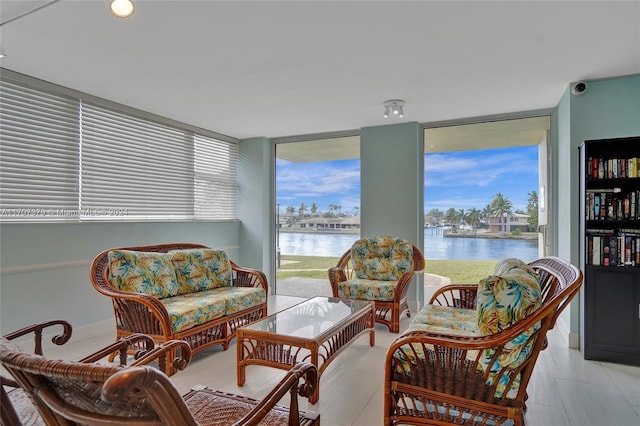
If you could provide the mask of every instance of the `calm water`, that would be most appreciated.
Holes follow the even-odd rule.
[[[472,238],[443,238],[442,233],[432,232],[428,228],[425,232],[425,248],[423,252],[426,259],[475,260],[496,260],[508,257],[514,257],[526,260],[533,260],[538,258],[538,241],[522,240],[507,240]],[[328,256],[339,257],[348,249],[359,236],[355,234],[307,233],[297,233],[281,232],[279,237],[281,255],[321,256]]]

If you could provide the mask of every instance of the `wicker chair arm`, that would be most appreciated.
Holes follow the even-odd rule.
[[[160,370],[165,371],[168,356],[171,360],[171,366],[177,370],[184,370],[190,361],[192,353],[191,348],[187,342],[182,340],[170,340],[159,345],[147,352],[141,353],[131,365],[132,366],[142,366],[158,361]]]
[[[298,395],[309,398],[312,395],[318,384],[318,380],[317,369],[312,363],[299,363],[290,369],[282,380],[248,413],[241,419],[234,424],[236,425],[251,426],[258,425],[265,416],[284,396],[288,391],[291,396],[289,407],[290,412],[289,425],[298,426],[299,422],[298,416],[291,413],[298,413]],[[305,379],[302,384],[299,383],[301,378]]]
[[[153,335],[158,334],[157,330],[147,328],[156,322],[160,325],[163,335],[168,336],[172,334],[172,330],[171,319],[166,308],[159,299],[154,296],[140,293],[119,292],[117,296],[112,296],[116,313],[120,317],[122,324],[136,324],[135,331],[139,333]],[[124,309],[122,305],[133,304],[142,305],[142,311],[147,311],[150,318],[142,323],[131,317],[132,312],[140,311],[141,309],[132,309],[130,306]]]
[[[101,395],[103,400],[110,402],[125,401],[134,391],[139,390],[147,395],[148,401],[159,416],[167,421],[167,424],[180,424],[186,426],[197,426],[197,423],[176,389],[171,383],[169,378],[158,370],[149,366],[134,366],[120,370],[108,378],[102,386]]]
[[[109,355],[116,354],[119,356],[120,365],[127,365],[127,356],[130,349],[137,349],[140,351],[136,354],[135,358],[139,357],[140,355],[150,351],[155,347],[155,343],[151,337],[141,333],[137,333],[122,338],[115,342],[79,360],[79,362],[90,363],[96,362]]]
[[[331,286],[334,298],[339,296],[338,289],[338,284],[343,281],[346,281],[347,279],[344,268],[338,267],[332,267],[328,269],[328,274],[329,282]]]
[[[477,284],[450,284],[437,289],[430,299],[429,304],[435,304],[448,307],[454,307],[468,309],[476,309]]]
[[[8,340],[12,340],[34,332],[34,354],[43,355],[42,346],[42,333],[44,329],[55,326],[62,326],[63,330],[63,334],[52,336],[52,342],[57,345],[63,345],[70,340],[72,332],[72,326],[67,321],[61,320],[50,320],[31,325],[7,334],[3,336]]]
[[[230,261],[233,274],[232,285],[236,287],[262,287],[268,293],[268,283],[266,275],[262,271],[237,265],[232,261]]]

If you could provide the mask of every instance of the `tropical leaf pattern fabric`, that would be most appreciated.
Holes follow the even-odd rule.
[[[477,324],[477,314],[475,310],[427,304],[418,312],[408,327],[408,331],[426,330],[431,332],[462,335],[468,336],[479,335]]]
[[[477,314],[478,328],[481,335],[490,335],[501,331],[515,323],[525,318],[541,306],[542,298],[538,274],[523,262],[516,259],[505,259],[497,264],[494,270],[494,275],[482,279],[478,285],[477,302]],[[503,367],[508,366],[512,369],[518,367],[529,357],[534,341],[529,339],[540,327],[539,322],[505,345],[498,358],[494,360],[495,350],[486,349],[482,356],[483,369],[490,370],[488,382],[499,381],[496,396],[501,396],[506,389],[509,378],[507,374],[498,377]],[[512,387],[507,395],[515,395]]]
[[[425,330],[433,333],[469,336],[487,335],[496,333],[524,318],[540,307],[542,302],[538,275],[529,265],[517,259],[506,259],[497,263],[493,275],[481,280],[478,286],[477,310],[431,305],[425,305],[412,320],[407,331]],[[515,398],[520,384],[520,375],[515,378],[512,385],[508,389],[509,372],[521,365],[530,355],[533,343],[527,341],[539,327],[538,323],[526,331],[506,344],[499,356],[494,359],[495,349],[485,349],[479,358],[478,371],[484,373],[488,371],[487,384],[492,385],[497,382],[494,397],[500,398],[506,393],[507,398]],[[422,351],[406,348],[397,351],[394,357],[399,360],[398,372],[407,372],[411,370],[405,364],[415,362],[416,357],[426,357]],[[475,361],[478,351],[468,351],[466,357],[470,361]],[[505,367],[509,368],[501,376],[501,370]]]
[[[188,294],[184,294],[160,300],[165,307],[171,319],[172,331],[175,333],[182,331],[221,317],[225,314],[226,303],[225,298],[217,294],[212,295],[208,294],[212,290]]]
[[[142,252],[127,250],[112,250],[108,252],[109,272],[109,280],[114,287],[123,291],[148,294],[160,298],[172,297],[178,294],[179,288],[173,266],[164,253]]]
[[[170,251],[168,255],[175,269],[176,276],[180,289],[179,294],[184,294],[222,287],[227,287],[232,285],[232,268],[227,254],[224,250],[206,249],[196,248],[198,249],[187,249]]]
[[[353,279],[338,283],[338,292],[340,298],[368,300],[389,301],[394,301],[397,281],[387,281],[364,279]]]
[[[263,288],[245,287],[221,287],[213,289],[161,299],[170,316],[173,332],[176,333],[224,316],[257,306],[266,301],[266,293]]]
[[[351,247],[351,260],[354,273],[356,278],[385,281],[395,281],[399,279],[403,273],[413,271],[413,247],[411,243],[403,239],[394,237],[384,236],[379,237],[358,239]]]

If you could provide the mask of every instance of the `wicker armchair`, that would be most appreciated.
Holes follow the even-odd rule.
[[[10,426],[26,424],[31,425],[44,425],[44,423],[28,396],[19,385],[12,377],[2,374],[4,371],[0,372],[0,423],[4,426]],[[62,345],[69,341],[72,333],[72,327],[68,322],[61,320],[51,320],[28,326],[14,332],[2,336],[9,341],[33,334],[34,344],[33,354],[43,355],[43,351],[42,340],[44,331],[52,328],[56,329],[62,327],[62,333],[52,338],[52,343],[56,345]]]
[[[523,319],[497,333],[484,336],[474,335],[439,334],[425,330],[408,331],[397,339],[389,348],[385,363],[384,408],[384,425],[407,424],[443,425],[448,424],[503,424],[511,420],[514,425],[523,425],[527,386],[540,351],[547,347],[546,333],[553,328],[559,315],[578,292],[582,282],[582,271],[565,261],[554,257],[545,257],[528,264],[539,274],[542,299],[542,305]],[[475,310],[477,285],[450,285],[439,289],[431,299],[430,304]],[[509,350],[509,346],[518,336],[523,347],[528,348],[528,355],[521,364],[499,366],[499,358]],[[506,390],[501,394],[497,391],[499,382],[506,386]],[[494,380],[488,379],[495,373]],[[521,336],[529,336],[526,341]]]
[[[135,333],[142,333],[150,336],[158,343],[174,340],[183,340],[188,342],[194,353],[215,345],[222,345],[224,350],[228,349],[229,343],[235,336],[237,328],[255,321],[267,315],[267,303],[265,302],[178,332],[174,332],[171,317],[164,304],[156,297],[146,294],[123,291],[115,287],[109,280],[109,266],[108,255],[111,250],[129,250],[133,251],[166,253],[172,250],[208,248],[200,244],[184,243],[170,243],[150,246],[124,247],[102,251],[94,259],[90,268],[90,276],[93,287],[99,292],[111,298],[116,321],[116,339]],[[268,293],[268,283],[264,272],[238,266],[233,261],[229,261],[231,266],[231,286],[236,287],[248,287],[261,288]],[[169,369],[166,374],[173,374],[173,370]]]
[[[0,362],[36,405],[45,425],[118,425],[127,424],[150,425],[254,425],[263,420],[270,425],[319,425],[319,414],[298,410],[298,394],[309,397],[317,385],[317,371],[312,364],[299,364],[292,368],[264,399],[260,401],[242,396],[215,391],[205,387],[196,389],[181,397],[167,376],[162,371],[162,362],[171,362],[174,369],[180,370],[186,366],[191,356],[189,345],[183,341],[168,341],[156,347],[150,337],[142,335],[131,335],[78,362],[53,360],[25,352],[5,338],[0,338]],[[128,359],[127,352],[134,340],[152,349],[139,352],[136,360],[129,366],[95,363],[116,350],[123,361]],[[287,393],[291,394],[290,409],[275,404]],[[9,425],[20,425],[14,417]],[[301,377],[306,381],[299,384]]]
[[[337,265],[327,270],[334,297],[373,300],[375,304],[375,321],[387,326],[391,332],[398,333],[400,329],[400,318],[403,313],[410,314],[406,296],[409,285],[415,273],[424,270],[425,260],[421,251],[415,246],[406,241],[389,237],[377,237],[379,238],[363,239],[354,242],[354,247],[359,244],[368,244],[379,245],[382,239],[384,244],[391,240],[413,248],[409,255],[412,260],[411,267],[401,273],[397,279],[384,281],[379,279],[365,280],[358,280],[352,257],[353,247],[345,252],[339,260]],[[375,288],[385,287],[385,290],[379,290]],[[394,286],[390,292],[389,285]],[[368,280],[372,284],[366,284]],[[369,291],[372,287],[374,291]]]
[[[111,355],[119,360],[116,365],[124,366],[132,359],[127,354],[135,352],[132,365],[142,365],[151,362],[162,365],[167,362],[167,352],[170,348],[156,348],[152,339],[145,335],[137,334],[128,336],[78,361],[80,363],[93,363]],[[24,390],[18,378],[1,375],[2,385],[2,392],[1,411],[2,425],[10,426],[23,425],[44,425],[45,421],[29,396]],[[2,341],[2,356],[10,356],[10,352],[5,354],[7,347],[18,348],[10,342],[33,333],[34,343],[33,357],[43,358],[43,332],[48,329],[62,327],[62,333],[52,337],[51,342],[56,345],[62,345],[69,341],[72,334],[72,326],[65,320],[51,320],[31,325],[3,336]],[[175,363],[177,368],[184,368],[188,359],[184,360]]]

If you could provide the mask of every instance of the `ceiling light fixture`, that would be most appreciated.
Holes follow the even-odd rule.
[[[130,17],[133,13],[135,8],[131,0],[113,0],[110,5],[110,9],[112,14],[117,17],[122,18]]]
[[[403,100],[395,99],[393,100],[388,100],[383,103],[384,109],[384,115],[383,113],[384,118],[388,118],[391,114],[399,118],[404,118],[404,109],[405,101]]]

